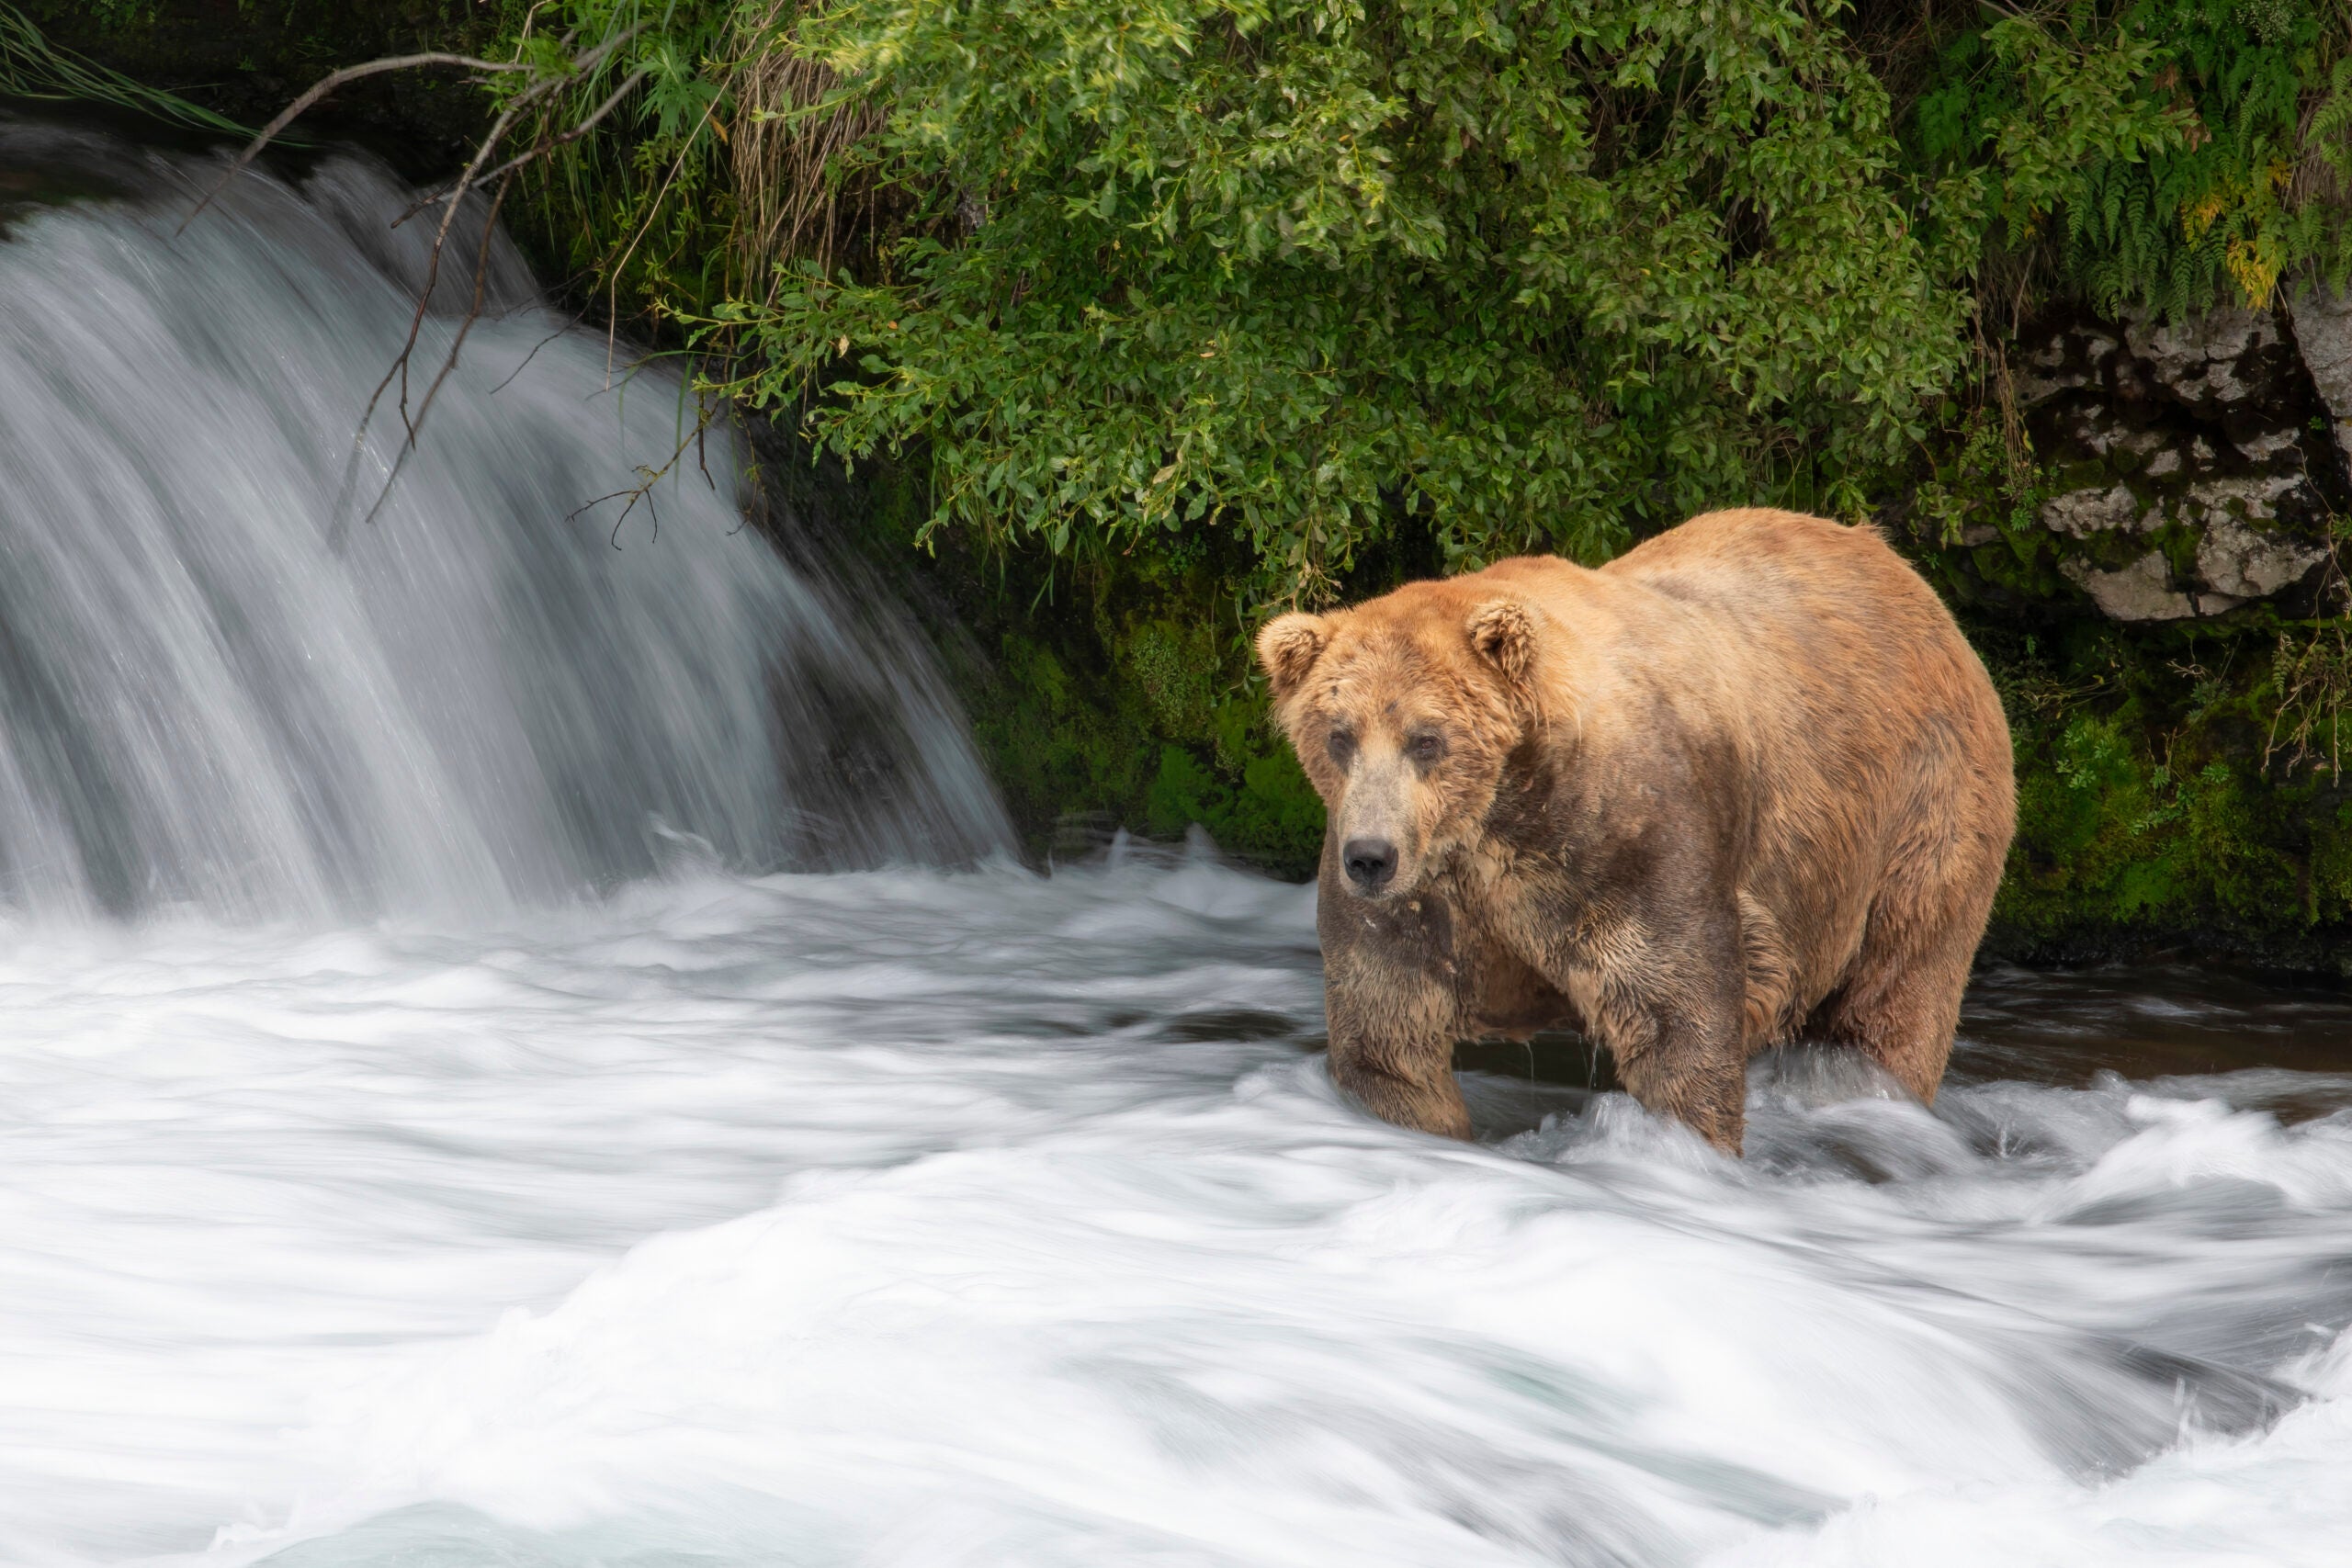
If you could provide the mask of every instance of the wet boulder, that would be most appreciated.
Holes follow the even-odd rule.
[[[2015,386],[2038,456],[2061,484],[2042,503],[2037,520],[2058,547],[2060,571],[2111,619],[2141,623],[2223,615],[2253,601],[2317,593],[2329,557],[2330,502],[2342,494],[2344,457],[2330,431],[2352,429],[2333,417],[2287,312],[2226,307],[2184,321],[2076,320],[2051,326],[2024,343]],[[2344,416],[2352,417],[2352,309],[2340,313],[2342,354],[2327,363],[2345,385]]]

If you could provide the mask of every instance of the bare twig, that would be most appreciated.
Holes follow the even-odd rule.
[[[564,520],[571,523],[595,506],[616,499],[627,501],[610,533],[608,542],[615,550],[620,549],[619,534],[628,518],[640,502],[647,506],[653,518],[653,537],[658,540],[660,525],[654,496],[655,487],[671,474],[690,448],[700,454],[703,435],[715,415],[710,408],[698,402],[695,430],[680,440],[667,460],[658,468],[639,466],[633,470],[641,481],[634,487],[595,497],[569,513]]]
[[[386,395],[394,390],[403,430],[379,489],[362,519],[371,524],[385,507],[418,446],[424,423],[457,367],[465,343],[484,308],[491,254],[500,213],[517,174],[592,134],[651,77],[651,66],[628,69],[603,97],[570,123],[547,109],[557,93],[582,85],[648,26],[642,23],[611,34],[594,46],[554,62],[517,59],[503,62],[449,53],[420,53],[372,61],[333,73],[311,86],[256,135],[183,221],[184,230],[288,124],[335,89],[360,79],[398,70],[446,66],[495,75],[523,74],[455,179],[418,198],[392,222],[396,228],[430,207],[441,206],[412,318],[402,343],[361,412],[334,508],[332,536],[339,544],[346,530],[373,422]],[[441,279],[442,261],[466,197],[486,186],[494,190],[483,217],[469,301],[430,381],[413,401],[413,363]],[[709,483],[702,442],[712,411],[698,404],[695,426],[660,468],[637,468],[641,484],[590,502],[571,515],[608,500],[627,498],[610,540],[617,550],[621,525],[641,501],[649,509],[657,538],[660,525],[653,488],[692,446]],[[526,114],[538,120],[531,145],[500,157]],[[654,195],[653,209],[679,177],[688,155],[683,149]],[[650,213],[620,254],[616,275],[643,242],[652,220]],[[713,96],[686,141],[690,144],[714,119],[723,94]],[[526,38],[540,8],[535,3],[523,28]],[[766,21],[771,25],[789,0],[777,0]],[[576,35],[566,33],[560,47],[571,51]],[[531,362],[528,355],[500,388]]]
[[[401,468],[415,450],[420,431],[440,389],[456,368],[464,342],[481,313],[490,254],[497,220],[512,181],[512,175],[501,180],[485,217],[481,240],[478,248],[473,293],[469,309],[456,331],[448,351],[412,420],[407,420],[408,439],[402,446],[383,488],[364,520],[371,524],[390,497]],[[405,350],[402,375],[405,382]],[[407,419],[403,397],[403,418]]]
[[[402,347],[363,416],[360,438],[386,386],[397,376],[400,387],[398,404],[411,449],[415,444],[423,410],[412,420],[409,412],[409,367],[437,277],[447,238],[466,194],[487,178],[481,169],[522,112],[554,89],[585,74],[643,29],[641,26],[622,31],[576,58],[570,72],[533,85],[514,96],[481,141],[472,159],[446,193],[446,207],[430,251],[425,280]],[[548,154],[570,136],[544,135],[528,152],[499,166],[502,205],[506,180],[524,164]],[[481,291],[478,282],[475,305],[452,344],[450,354],[427,393],[427,402],[448,375],[479,310]],[[649,73],[642,69],[631,73],[578,130],[582,130],[605,117]],[[368,514],[371,520],[382,507],[405,457],[396,461],[384,491]],[[477,271],[484,265],[494,227],[495,203],[491,225],[486,225]]]
[[[601,496],[584,503],[567,515],[565,521],[569,523],[594,506],[609,500],[627,498],[627,502],[610,532],[607,544],[616,551],[621,549],[618,540],[620,530],[639,502],[645,502],[653,518],[653,538],[658,540],[659,531],[658,509],[653,507],[651,500],[654,486],[664,477],[676,459],[674,454],[672,461],[658,471],[640,467],[636,470],[642,481],[639,486]]]
[[[583,310],[575,312],[567,320],[562,321],[551,332],[543,336],[507,376],[491,389],[492,394],[502,391],[526,370],[542,348],[579,326],[584,318]]]
[[[465,342],[483,309],[490,254],[495,238],[497,219],[516,172],[594,127],[646,77],[645,70],[635,71],[579,126],[564,133],[543,132],[532,148],[484,173],[484,167],[503,143],[519,117],[556,91],[581,79],[642,30],[641,25],[616,34],[511,95],[455,181],[416,203],[394,221],[396,226],[435,200],[446,204],[428,254],[424,276],[403,344],[363,408],[335,504],[333,536],[338,542],[345,533],[370,425],[385,394],[396,382],[404,438],[364,520],[372,523],[388,502],[418,442],[424,418],[457,366]],[[438,369],[412,413],[410,373],[422,330],[439,282],[442,258],[463,200],[473,189],[494,181],[497,188],[484,219],[475,258],[474,285],[469,303]],[[333,76],[303,96],[248,149],[248,157],[296,113],[334,84]],[[371,64],[390,70],[417,57]]]
[[[651,73],[649,68],[640,68],[631,73],[589,115],[567,130],[541,141],[526,152],[517,155],[481,176],[481,184],[515,171],[526,164],[584,137],[614,111],[626,97]]]
[[[368,61],[331,73],[314,84],[265,126],[237,155],[214,186],[204,196],[179,226],[182,232],[245,167],[299,116],[336,89],[354,81],[393,71],[438,66],[452,66],[478,72],[503,73],[531,71],[535,66],[526,62],[498,62],[454,53],[428,52]]]
[[[456,366],[463,343],[481,312],[491,250],[499,214],[512,180],[502,181],[486,214],[477,252],[473,294],[469,308],[460,322],[449,350],[413,422],[403,414],[407,438],[399,446],[383,485],[363,520],[371,525],[388,501],[416,445],[424,420],[440,389]],[[396,376],[404,378],[433,284],[429,278],[404,346],[376,387],[360,417],[334,510],[330,539],[337,548],[347,528],[349,504],[366,447],[366,434],[382,396]]]
[[[429,206],[459,200],[470,184],[481,184],[542,156],[571,141],[605,116],[647,73],[640,69],[577,130],[556,137],[543,137],[531,151],[486,174],[479,174],[479,165],[493,152],[518,114],[554,90],[577,81],[604,62],[611,54],[645,29],[642,24],[628,28],[574,58],[566,70],[530,85],[509,100],[509,109],[484,137],[469,169],[455,181],[418,197],[391,225],[397,229]]]

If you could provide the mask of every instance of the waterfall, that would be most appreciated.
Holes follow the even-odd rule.
[[[226,160],[139,148],[88,132],[0,117],[0,904],[24,912],[141,914],[184,907],[236,919],[460,909],[560,897],[650,873],[682,841],[744,870],[971,858],[1004,844],[1003,820],[958,714],[900,615],[856,614],[846,592],[791,568],[745,519],[745,451],[719,426],[697,440],[683,379],[552,311],[503,234],[481,266],[486,307],[388,493],[405,435],[395,383],[356,446],[363,412],[408,334],[428,252],[430,217],[395,225],[413,197],[374,161],[338,153],[296,175],[247,171],[181,227]],[[418,339],[407,399],[413,412],[443,362],[475,285],[475,249],[453,244]],[[622,493],[684,453],[623,518]]]

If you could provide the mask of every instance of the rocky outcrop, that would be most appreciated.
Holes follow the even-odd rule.
[[[2040,459],[2064,486],[2041,507],[2038,523],[2062,543],[2060,571],[2112,620],[2146,622],[2222,615],[2253,601],[2316,592],[2330,554],[2328,523],[2344,486],[2344,455],[2331,431],[2352,443],[2352,305],[2330,297],[2324,336],[2302,326],[2320,313],[2307,306],[2290,321],[2282,313],[2225,307],[2188,321],[2070,321],[2027,344],[2015,386]],[[2340,404],[2321,390],[2323,378],[2342,395]],[[2317,364],[2305,338],[2326,344]]]
[[[2288,309],[2296,344],[2317,396],[2325,406],[2334,440],[2341,456],[2352,463],[2352,293],[2338,293],[2312,279],[2290,299]]]

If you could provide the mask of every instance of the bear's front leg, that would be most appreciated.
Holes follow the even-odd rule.
[[[1727,1155],[1738,1155],[1747,1119],[1747,1043],[1743,1035],[1743,993],[1728,954],[1691,955],[1695,960],[1630,978],[1610,978],[1601,983],[1601,994],[1609,998],[1601,1038],[1629,1094],[1655,1117],[1672,1117]]]
[[[1711,931],[1683,933],[1679,942],[1661,936],[1629,944],[1640,961],[1599,975],[1599,1037],[1611,1051],[1619,1078],[1635,1100],[1652,1113],[1677,1118],[1725,1154],[1739,1156],[1743,1143],[1746,1063],[1744,975],[1736,944]]]
[[[1325,962],[1329,1069],[1336,1085],[1387,1122],[1434,1134],[1467,1139],[1472,1130],[1451,1065],[1462,1014],[1455,922],[1446,900],[1428,892],[1375,901],[1334,886],[1336,868],[1328,866],[1319,886],[1317,926]]]
[[[1745,1064],[1740,1056],[1736,1017],[1732,1020],[1728,1036],[1714,1019],[1658,1017],[1646,1032],[1648,1043],[1638,1049],[1612,1053],[1620,1079],[1634,1098],[1653,1114],[1669,1116],[1683,1122],[1721,1151],[1736,1157],[1741,1154],[1744,1136]]]

